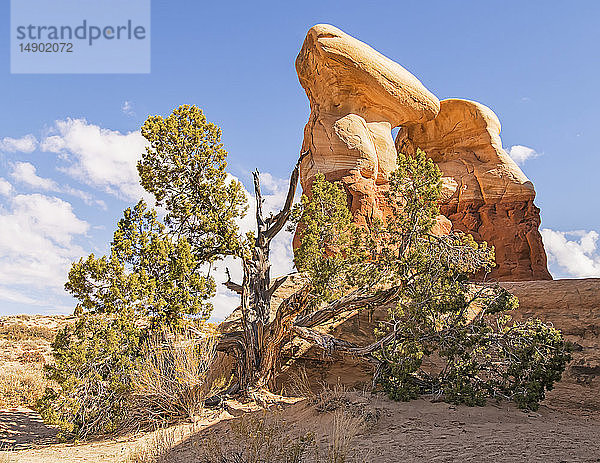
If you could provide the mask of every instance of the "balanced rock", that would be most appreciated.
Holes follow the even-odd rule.
[[[305,194],[310,196],[312,183],[317,173],[323,173],[328,181],[341,181],[348,195],[348,204],[356,223],[363,224],[370,218],[386,218],[385,192],[389,187],[389,175],[396,167],[397,150],[411,155],[420,147],[438,164],[443,173],[442,212],[433,231],[438,234],[448,234],[452,228],[472,234],[477,241],[485,241],[495,246],[497,266],[492,275],[501,280],[523,280],[552,279],[547,269],[546,256],[538,229],[540,224],[539,210],[533,203],[535,192],[533,185],[502,148],[500,137],[500,121],[490,109],[478,103],[454,99],[441,102],[405,69],[362,42],[329,25],[316,25],[309,30],[296,61],[296,70],[310,102],[311,112],[304,131],[303,150],[309,152],[301,164],[300,181]],[[390,130],[395,127],[401,127],[395,143]],[[293,245],[299,245],[298,232]]]
[[[310,188],[317,173],[323,173],[328,181],[341,181],[348,193],[349,207],[358,223],[364,222],[366,217],[381,217],[384,213],[383,192],[387,187],[389,173],[396,168],[396,151],[391,131],[393,127],[408,123],[422,123],[434,118],[439,110],[439,100],[405,69],[365,44],[330,25],[313,26],[309,31],[296,61],[296,68],[300,82],[310,101],[311,113],[304,132],[303,150],[310,152],[301,165],[300,179],[304,192],[310,195]]]
[[[401,152],[412,155],[419,147],[437,163],[443,174],[443,186],[441,212],[452,221],[453,228],[472,234],[476,241],[485,241],[495,246],[497,266],[492,275],[501,280],[536,280],[551,279],[547,266],[546,256],[539,230],[540,220],[539,209],[533,204],[535,193],[533,184],[502,148],[500,133],[501,127],[497,116],[486,106],[472,101],[457,99],[441,100],[440,111],[435,119],[423,123],[406,125],[401,128],[396,139],[396,147]]]

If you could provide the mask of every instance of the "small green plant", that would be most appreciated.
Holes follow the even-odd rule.
[[[135,326],[135,319],[125,313],[119,316],[100,314],[82,314],[73,326],[67,326],[58,333],[52,347],[55,363],[46,366],[47,377],[52,383],[38,401],[37,408],[44,420],[62,428],[61,438],[85,438],[94,434],[113,432],[119,428],[126,413],[131,384],[131,377],[136,359],[139,355],[142,330]]]

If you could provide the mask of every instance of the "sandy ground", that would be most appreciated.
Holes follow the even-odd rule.
[[[542,406],[538,412],[523,412],[510,403],[490,403],[484,407],[457,406],[421,399],[406,403],[391,401],[381,394],[376,395],[348,392],[343,395],[347,407],[365,416],[378,417],[356,437],[353,446],[361,452],[369,462],[446,462],[450,461],[481,462],[600,462],[600,415],[583,413],[575,415]],[[119,462],[148,435],[139,435],[79,444],[49,444],[55,431],[44,426],[33,412],[17,410],[10,413],[0,413],[1,440],[20,449],[9,453],[11,462],[35,463],[50,462],[72,463],[79,462]],[[211,439],[223,440],[229,436],[231,419],[238,418],[223,410],[217,419],[196,424],[194,429],[182,430],[183,439],[160,461],[189,463],[197,461],[205,441]],[[327,435],[332,425],[333,411],[320,412],[313,401],[305,400],[296,404],[283,406],[277,413],[285,418],[287,425],[299,435],[311,430],[318,435]]]

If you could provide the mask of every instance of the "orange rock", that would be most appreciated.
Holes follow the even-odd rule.
[[[446,100],[441,103],[408,71],[362,42],[329,25],[317,25],[309,30],[296,62],[298,76],[310,102],[311,112],[304,131],[303,150],[311,152],[301,163],[300,181],[305,193],[310,196],[310,188],[317,173],[322,172],[328,181],[341,181],[348,195],[348,204],[357,224],[364,224],[371,218],[383,219],[386,215],[384,193],[388,187],[389,174],[396,168],[396,149],[410,155],[420,146],[437,162],[443,173],[442,210],[433,232],[447,234],[452,228],[471,233],[477,241],[486,241],[495,246],[497,266],[492,275],[502,280],[552,279],[547,269],[546,256],[538,229],[540,224],[539,210],[533,203],[535,192],[533,185],[502,148],[500,137],[500,121],[490,109],[478,103],[462,100]],[[402,126],[394,144],[391,128]],[[296,235],[293,246],[300,244]]]
[[[397,150],[411,155],[418,148],[424,150],[439,166],[444,177],[441,212],[451,220],[454,228],[472,234],[477,241],[485,241],[495,246],[497,266],[494,270],[492,276],[504,281],[551,279],[539,229],[540,221],[539,210],[533,203],[535,196],[534,186],[503,149],[500,137],[500,123],[496,115],[484,105],[466,100],[451,99],[441,101],[440,112],[434,120],[420,124],[408,124],[401,128],[396,139]]]
[[[383,192],[387,186],[389,174],[396,168],[396,151],[391,129],[401,124],[423,122],[434,118],[439,110],[439,100],[426,89],[415,77],[402,67],[363,43],[330,25],[315,25],[309,31],[295,63],[299,79],[310,101],[311,113],[304,132],[303,151],[310,150],[310,154],[301,164],[300,181],[305,193],[310,195],[310,187],[317,173],[322,172],[328,181],[341,181],[348,193],[349,207],[358,223],[364,223],[367,217],[383,218]]]

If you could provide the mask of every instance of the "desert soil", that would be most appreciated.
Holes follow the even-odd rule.
[[[406,403],[391,401],[380,394],[375,395],[349,392],[343,396],[352,410],[359,410],[362,415],[379,417],[355,438],[354,447],[366,453],[366,462],[444,462],[453,461],[476,462],[600,462],[600,414],[581,412],[577,415],[543,406],[536,412],[525,412],[508,403],[490,403],[484,407],[457,406],[421,399]],[[11,462],[35,463],[50,462],[72,463],[79,462],[119,462],[147,436],[141,434],[80,444],[48,444],[53,440],[54,430],[43,425],[34,412],[21,409],[0,413],[1,439],[5,445],[14,446],[15,451],[9,453]],[[229,419],[237,419],[224,410],[216,420],[197,423],[194,430],[182,431],[183,439],[164,457],[166,462],[196,462],[205,440],[210,436],[219,440],[225,438],[230,431]],[[308,399],[295,404],[282,406],[287,425],[299,435],[311,430],[318,435],[327,435],[332,425],[332,412],[322,412]]]
[[[565,321],[566,335],[578,343],[580,349],[574,353],[574,359],[555,389],[551,391],[537,412],[523,412],[512,404],[491,402],[485,407],[454,406],[422,399],[406,403],[392,402],[380,394],[345,393],[345,401],[356,411],[379,418],[355,438],[354,447],[368,452],[365,462],[431,462],[442,461],[481,462],[600,462],[600,376],[596,373],[599,348],[595,304],[592,313],[578,318],[572,308],[555,315],[557,321],[565,317],[587,323],[585,330],[573,331]],[[0,461],[31,463],[120,462],[131,452],[152,437],[152,433],[140,433],[76,444],[56,443],[56,430],[44,424],[35,412],[22,406],[0,409]],[[50,358],[50,344],[44,332],[37,333],[34,339],[15,340],[9,325],[13,323],[49,328],[54,331],[69,320],[64,318],[40,317],[21,317],[13,319],[0,319],[0,328],[8,333],[0,337],[0,373],[11,367],[18,367],[25,371],[41,370],[41,365]],[[225,410],[218,411],[205,420],[178,426],[179,439],[163,461],[170,462],[197,462],[198,453],[209,436],[220,438],[229,435],[231,422],[241,415],[230,402]],[[333,412],[319,412],[319,406],[312,400],[305,400],[295,404],[282,406],[287,425],[299,434],[311,431],[324,436],[331,434]],[[331,371],[346,384],[350,384],[357,371],[342,363],[339,370]]]

